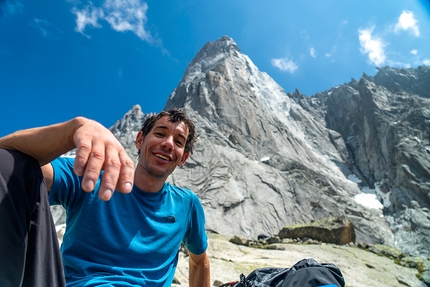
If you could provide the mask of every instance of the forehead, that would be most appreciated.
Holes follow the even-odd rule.
[[[167,116],[166,116],[159,119],[154,123],[153,130],[156,129],[168,129],[184,135],[185,137],[189,135],[188,134],[189,130],[187,125],[182,121],[176,122],[171,122],[169,117]]]

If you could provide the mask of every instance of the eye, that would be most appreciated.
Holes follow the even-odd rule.
[[[176,144],[181,147],[184,145],[183,141],[179,140],[176,140]]]

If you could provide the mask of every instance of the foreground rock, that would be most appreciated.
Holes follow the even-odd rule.
[[[342,245],[350,243],[355,243],[356,236],[354,230],[353,224],[349,221],[347,217],[343,216],[341,217],[335,217],[325,218],[308,224],[304,224],[284,227],[279,233],[279,239],[289,238],[293,239],[298,238],[310,238],[327,243],[331,243],[335,244]]]
[[[208,252],[211,264],[211,282],[224,283],[238,280],[241,273],[246,275],[256,268],[271,266],[278,267],[290,267],[303,258],[313,258],[320,262],[331,262],[338,266],[344,275],[347,287],[383,287],[400,286],[423,287],[427,286],[416,277],[417,269],[405,267],[397,264],[391,259],[373,253],[357,247],[340,246],[331,244],[313,245],[287,244],[278,244],[278,250],[257,249],[231,243],[228,238],[220,235],[209,234],[210,242]],[[178,283],[171,286],[188,286],[188,259],[181,252],[176,276]]]
[[[344,246],[329,244],[289,244],[277,243],[268,245],[263,249],[244,246],[242,241],[237,241],[238,244],[232,243],[226,236],[209,233],[209,246],[208,251],[211,267],[211,285],[216,286],[225,283],[239,280],[240,274],[247,275],[255,269],[262,267],[276,267],[289,268],[303,258],[313,258],[321,263],[333,263],[339,267],[345,279],[346,287],[371,287],[400,286],[421,287],[430,286],[430,258],[424,261],[422,258],[405,256],[395,249],[380,245],[368,245],[360,243],[358,247]],[[179,255],[179,260],[173,286],[178,287],[188,287],[188,273],[189,267],[188,253],[181,249]],[[65,225],[57,225],[57,234],[61,244]],[[428,282],[426,286],[422,281]]]

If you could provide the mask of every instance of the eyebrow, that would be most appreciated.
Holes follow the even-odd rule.
[[[161,125],[157,126],[156,125],[153,129],[153,130],[160,129],[166,130],[170,129],[166,126]],[[187,141],[187,139],[184,134],[185,133],[180,132],[179,135],[181,137],[185,140],[183,141]]]

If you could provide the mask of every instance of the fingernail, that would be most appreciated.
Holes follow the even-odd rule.
[[[124,190],[125,192],[129,192],[131,191],[133,186],[130,182],[126,182],[124,185]]]
[[[82,184],[82,189],[83,187],[84,191],[91,192],[94,190],[95,186],[95,182],[92,180],[87,180]]]
[[[110,200],[111,197],[113,193],[114,192],[110,189],[106,189],[102,191],[100,195],[100,198],[105,201]]]

